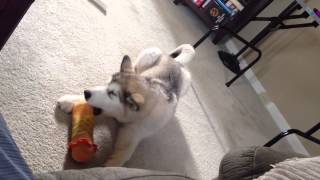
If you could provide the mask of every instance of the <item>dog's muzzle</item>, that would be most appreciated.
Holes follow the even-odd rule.
[[[102,113],[102,109],[100,108],[99,108],[92,106],[94,115],[96,116],[101,114]],[[84,93],[85,100],[88,101],[92,95],[92,94],[89,90],[85,90]]]
[[[102,114],[102,109],[95,107],[91,107],[93,108],[93,112],[95,116]]]

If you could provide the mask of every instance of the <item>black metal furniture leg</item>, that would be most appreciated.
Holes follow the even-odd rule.
[[[258,57],[250,63],[249,62],[248,66],[243,69],[239,72],[235,72],[236,76],[233,78],[228,82],[226,84],[227,87],[231,87],[229,86],[240,77],[249,69],[259,61],[261,57],[262,53],[259,49],[255,47],[257,44],[276,28],[280,24],[282,24],[282,22],[278,20],[271,20],[275,18],[270,18],[271,22],[257,35],[249,42],[243,39],[242,42],[246,45],[236,54],[234,59],[238,59],[248,48],[252,48],[252,49],[257,51],[258,53]],[[282,11],[278,17],[278,19],[283,19],[287,18],[296,10],[300,8],[301,8],[300,5],[295,2],[293,2],[283,11]],[[234,33],[233,36],[240,40],[241,37]],[[264,18],[266,19],[260,19],[262,20],[266,20],[269,18]],[[227,31],[232,33],[232,31]]]
[[[256,52],[257,52],[258,55],[257,56],[252,62],[243,69],[241,71],[239,65],[238,66],[239,71],[238,72],[232,71],[236,73],[236,76],[226,83],[226,86],[229,87],[230,87],[230,85],[240,77],[249,69],[258,62],[261,58],[262,54],[261,50],[256,47],[251,43],[247,41],[236,33],[227,28],[224,27],[224,29],[228,31],[233,37],[237,39]],[[240,55],[241,54],[234,55],[229,53],[230,56],[234,58],[233,61],[237,61],[238,64],[238,61],[239,63],[238,58]],[[225,63],[226,59],[222,56],[221,57],[222,53],[227,53],[225,52],[220,51],[218,52],[223,63],[226,65]],[[228,68],[231,70],[233,69]]]
[[[237,73],[235,77],[234,77],[229,81],[225,84],[228,87],[230,87],[232,83],[242,76],[242,75],[254,65],[261,59],[262,53],[259,49],[257,58],[248,65],[238,73]]]
[[[320,145],[320,140],[312,135],[313,134],[319,130],[320,130],[320,122],[314,126],[309,130],[307,132],[303,132],[297,129],[290,129],[284,132],[282,132],[276,136],[264,145],[266,147],[270,147],[277,143],[278,141],[287,136],[291,134],[295,134],[308,140],[319,145]]]
[[[216,26],[214,27],[204,34],[193,46],[195,49],[201,44],[204,42],[202,41],[205,41],[211,34],[213,32],[217,30],[219,30],[219,26]]]
[[[305,133],[306,135],[310,136],[319,130],[320,130],[320,123],[317,124],[310,129]]]
[[[314,21],[310,23],[297,24],[287,25],[283,25],[278,28],[279,29],[289,29],[298,28],[313,27],[317,27],[319,24],[315,21]]]
[[[228,82],[226,84],[227,88],[228,87],[236,80],[241,76],[250,68],[255,64],[258,62],[261,57],[262,53],[261,50],[260,50],[233,31],[225,27],[223,27],[215,26],[203,35],[193,46],[195,49],[207,39],[211,34],[212,33],[220,29],[224,29],[225,30],[233,37],[237,39],[243,43],[249,48],[249,47],[258,53],[258,55],[256,59],[250,63],[247,67],[242,70],[240,68],[238,58],[239,54],[235,55],[227,52],[222,51],[218,51],[219,56],[223,64],[230,70],[236,74],[236,76]]]
[[[251,45],[255,46],[263,39],[274,29],[279,25],[279,22],[277,21],[271,21],[262,31],[253,38],[250,42]],[[292,2],[286,9],[282,11],[278,17],[279,18],[285,18],[292,14],[294,11],[300,8],[300,5],[296,2]],[[237,56],[239,56],[245,52],[249,47],[246,44],[237,54]]]
[[[218,51],[218,54],[223,64],[231,71],[236,74],[231,80],[226,83],[227,88],[228,87],[254,65],[259,61],[262,55],[262,51],[255,46],[268,35],[275,30],[282,29],[286,29],[308,27],[317,27],[319,23],[315,22],[300,24],[285,25],[283,22],[284,20],[293,19],[306,18],[310,15],[305,12],[301,14],[297,15],[292,15],[293,11],[300,9],[301,7],[295,0],[284,10],[280,13],[278,17],[257,17],[251,20],[254,21],[271,21],[268,25],[249,42],[247,41],[236,33],[226,27],[217,25],[204,34],[192,47],[196,48],[214,32],[220,29],[222,29],[229,33],[230,35],[245,44],[245,46],[235,54],[223,51]],[[250,48],[257,52],[258,56],[243,69],[240,68],[239,58],[248,48]]]

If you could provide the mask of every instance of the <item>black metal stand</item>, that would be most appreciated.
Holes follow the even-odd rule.
[[[211,29],[192,46],[196,48],[214,32],[219,31],[217,30],[222,29],[226,31],[233,37],[237,39],[246,45],[247,49],[249,47],[253,50],[258,54],[254,61],[242,70],[240,68],[238,57],[240,55],[235,55],[222,51],[218,51],[219,56],[223,64],[230,70],[234,73],[236,74],[236,76],[228,82],[226,84],[227,88],[228,87],[237,79],[242,75],[250,68],[260,59],[262,54],[261,50],[257,48],[251,43],[247,41],[236,33],[226,27],[218,25]]]
[[[313,136],[312,135],[318,131],[319,129],[320,131],[320,121],[319,123],[312,127],[312,128],[305,132],[303,132],[297,129],[290,129],[284,132],[282,132],[276,136],[271,140],[264,145],[266,147],[270,147],[277,143],[278,141],[287,136],[291,134],[295,134],[304,138],[311,141],[312,142],[317,144],[320,145],[320,140]]]
[[[249,69],[259,61],[263,53],[255,46],[270,33],[277,30],[282,29],[304,28],[307,27],[318,27],[318,22],[314,21],[310,23],[294,24],[287,25],[283,23],[286,20],[305,18],[309,18],[309,14],[305,12],[299,15],[291,15],[296,10],[301,9],[301,7],[298,3],[294,1],[287,8],[281,12],[279,16],[275,17],[253,17],[251,21],[269,21],[270,23],[258,34],[249,42],[244,39],[236,33],[229,29],[225,27],[221,26],[216,26],[210,30],[202,37],[195,43],[194,48],[198,47],[203,41],[209,37],[211,33],[216,31],[220,28],[226,30],[229,34],[242,42],[246,45],[235,55],[231,53],[223,51],[218,52],[220,58],[223,64],[231,71],[236,74],[231,80],[226,83],[227,88],[235,81],[240,77]],[[243,69],[240,69],[239,58],[249,47],[258,53],[258,56]]]

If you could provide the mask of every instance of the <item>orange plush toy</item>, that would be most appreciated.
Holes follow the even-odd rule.
[[[75,102],[72,112],[72,132],[71,141],[69,144],[69,150],[71,151],[71,155],[74,160],[82,163],[90,161],[93,157],[97,149],[97,145],[93,143],[93,136],[94,118],[93,109],[85,102],[77,102],[76,104]]]

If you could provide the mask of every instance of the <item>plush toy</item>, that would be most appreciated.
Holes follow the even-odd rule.
[[[77,102],[76,104],[75,102],[72,112],[72,133],[71,140],[69,144],[69,149],[71,153],[72,158],[76,161],[82,163],[90,161],[93,157],[97,149],[97,145],[94,144],[93,139],[94,116],[92,107],[91,107],[85,102]]]

